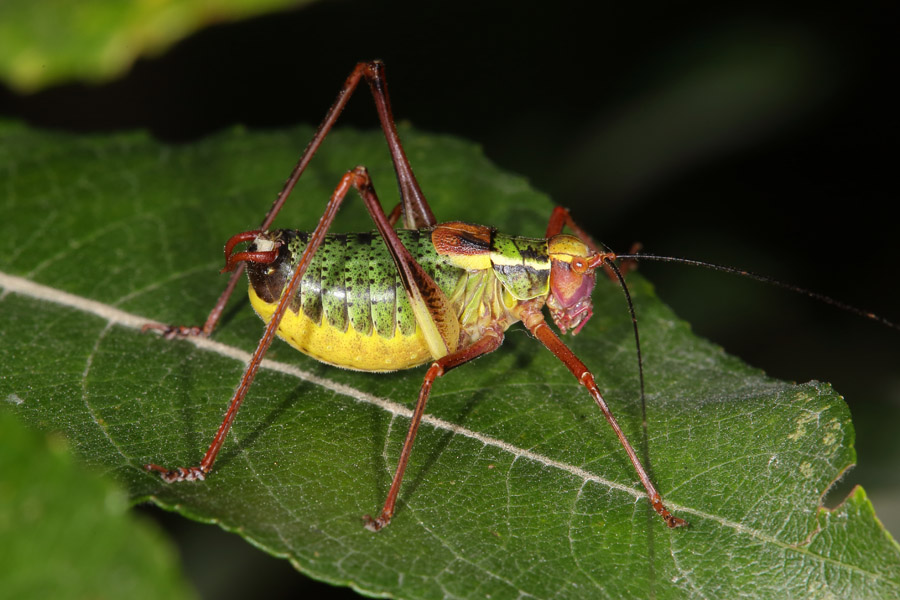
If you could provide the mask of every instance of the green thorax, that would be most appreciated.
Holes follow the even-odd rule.
[[[542,238],[529,238],[493,232],[491,238],[490,257],[494,274],[513,297],[520,301],[548,295],[549,289],[550,263],[547,240]]]

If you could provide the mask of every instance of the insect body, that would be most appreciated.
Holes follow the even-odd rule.
[[[328,364],[351,369],[379,372],[414,367],[443,356],[432,352],[421,328],[417,326],[412,306],[381,236],[373,233],[328,235],[306,271],[277,331],[277,335],[302,352]],[[505,235],[488,228],[460,223],[448,223],[429,229],[398,231],[400,240],[445,296],[460,328],[450,352],[480,340],[488,327],[504,330],[521,318],[517,311],[520,302],[532,300],[543,302],[551,292],[552,260],[568,263],[572,257],[563,250],[586,256],[589,249],[577,238],[562,234],[552,241]],[[309,234],[284,229],[260,234],[247,251],[279,246],[277,258],[271,263],[249,263],[250,304],[267,323],[304,250]],[[581,326],[589,316],[593,275],[581,275],[584,282],[576,291]],[[574,304],[566,297],[560,302],[554,294],[554,303]],[[562,321],[564,311],[557,311]]]
[[[198,466],[169,469],[152,463],[145,466],[169,482],[204,479],[210,470],[270,344],[277,334],[302,351],[328,364],[368,371],[389,371],[429,363],[386,501],[378,517],[366,517],[366,527],[378,531],[391,520],[415,437],[434,381],[450,370],[500,347],[506,328],[519,321],[570,370],[601,410],[633,464],[653,508],[671,528],[687,524],[671,514],[603,398],[591,372],[547,325],[542,312],[545,306],[561,333],[578,333],[591,316],[591,297],[597,269],[605,269],[619,280],[628,296],[615,256],[592,241],[573,220],[566,209],[555,208],[543,239],[508,236],[488,227],[457,222],[438,224],[420,189],[400,143],[389,102],[382,63],[375,61],[357,64],[260,227],[231,237],[225,247],[226,269],[235,271],[203,328],[165,327],[165,336],[210,334],[245,265],[249,266],[251,304],[268,324],[208,450]],[[285,229],[268,231],[276,215],[362,78],[369,84],[394,164],[401,193],[401,205],[388,216],[384,212],[365,167],[357,167],[346,173],[337,186],[316,229],[307,234]],[[378,232],[352,235],[326,235],[339,208],[351,188],[359,192]],[[402,213],[406,231],[395,231],[394,226]],[[246,251],[234,252],[237,244],[251,242]],[[562,233],[567,226],[576,236]]]

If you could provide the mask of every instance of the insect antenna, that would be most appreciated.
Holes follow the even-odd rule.
[[[623,275],[617,264],[611,258],[607,258],[602,262],[616,277],[625,297],[632,324],[638,368],[642,424],[643,452],[643,462],[647,470],[652,473],[652,467],[649,454],[649,437],[646,404],[642,353],[641,349],[638,324],[633,302]]]
[[[617,259],[644,260],[673,263],[699,267],[745,277],[776,287],[809,297],[823,303],[866,319],[874,321],[889,328],[900,331],[900,325],[881,316],[834,299],[829,296],[798,286],[780,281],[773,278],[737,268],[685,258],[638,253],[617,255]]]
[[[635,342],[638,367],[643,428],[646,432],[647,425],[645,395],[645,388],[642,356],[637,319],[632,299],[624,278],[619,268],[611,259],[607,258],[603,262],[615,275],[624,294],[632,323],[633,331]]]

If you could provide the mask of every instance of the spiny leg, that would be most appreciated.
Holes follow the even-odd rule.
[[[503,340],[503,333],[498,329],[488,329],[480,339],[470,346],[439,359],[433,363],[425,375],[415,407],[407,434],[403,444],[395,473],[385,503],[379,516],[375,519],[368,515],[364,517],[365,526],[372,531],[377,531],[389,524],[394,513],[396,502],[412,448],[434,380],[454,368],[499,348]]]
[[[273,341],[287,307],[295,295],[303,275],[311,262],[316,251],[322,243],[346,195],[351,188],[357,189],[364,201],[367,209],[385,240],[399,269],[407,278],[415,280],[429,296],[434,294],[434,288],[441,291],[402,245],[396,233],[392,228],[377,198],[368,173],[364,167],[358,167],[344,175],[334,192],[317,226],[310,236],[305,249],[290,281],[286,287],[277,306],[230,402],[223,421],[206,453],[198,466],[170,469],[154,464],[145,465],[146,470],[158,472],[166,482],[204,479],[210,470],[255,376],[265,353]],[[268,257],[264,257],[262,262],[271,262]],[[233,244],[229,243],[229,248],[233,250]],[[229,257],[230,264],[235,262]]]
[[[416,229],[436,225],[436,220],[422,192],[400,141],[392,112],[383,63],[376,60],[358,63],[347,78],[336,99],[301,156],[262,222],[259,229],[263,231],[268,229],[321,144],[332,128],[361,80],[365,79],[373,96],[379,118],[391,155],[399,185],[405,225],[407,229]],[[226,286],[202,327],[190,326],[173,326],[158,324],[148,324],[143,327],[144,331],[151,329],[161,330],[166,338],[200,335],[208,337],[215,327],[246,266],[242,262],[231,276]]]
[[[601,394],[590,371],[547,325],[540,311],[540,307],[535,304],[525,303],[522,310],[522,320],[525,325],[537,339],[543,343],[556,357],[560,359],[581,384],[587,389],[611,426],[629,457],[646,491],[651,504],[656,511],[665,521],[668,526],[672,528],[686,526],[687,522],[671,514],[664,505],[661,496],[655,487],[633,448],[625,436]]]

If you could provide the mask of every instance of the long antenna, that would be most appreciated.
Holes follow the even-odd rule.
[[[638,323],[632,298],[622,272],[611,258],[606,258],[602,263],[614,273],[625,297],[631,319],[635,344],[639,376],[641,414],[642,420],[643,454],[644,464],[647,470],[652,473],[652,467],[649,454],[649,432],[648,428],[644,373]]]
[[[872,312],[866,311],[819,293],[774,279],[770,277],[737,268],[684,258],[638,253],[617,255],[618,259],[646,260],[658,262],[666,262],[700,267],[745,277],[809,297],[823,303],[878,323],[900,332],[900,325]]]
[[[637,319],[632,299],[624,278],[619,268],[610,258],[604,259],[604,265],[609,267],[613,271],[624,294],[626,300],[632,323],[635,342],[639,374],[640,391],[643,426],[646,430],[647,424],[646,411],[645,390],[642,355],[639,336]]]

